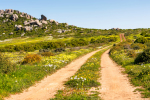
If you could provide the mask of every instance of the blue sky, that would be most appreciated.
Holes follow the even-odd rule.
[[[19,10],[19,11],[27,13],[37,18],[40,18],[41,14],[43,14],[49,19],[53,19],[61,23],[67,22],[70,25],[74,25],[79,27],[90,28],[103,29],[118,28],[126,29],[145,28],[150,28],[150,0],[0,0],[0,9],[12,9]]]

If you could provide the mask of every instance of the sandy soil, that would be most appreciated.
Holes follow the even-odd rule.
[[[124,69],[119,66],[115,63],[109,58],[109,50],[108,50],[102,55],[101,60],[101,69],[102,67],[101,73],[101,77],[100,81],[101,85],[101,89],[97,91],[99,91],[101,93],[100,96],[103,100],[150,100],[150,99],[146,98],[148,99],[141,98],[141,96],[139,92],[133,92],[136,88],[132,86],[131,85],[128,78],[127,79],[127,75],[121,73]]]
[[[80,58],[75,60],[69,64],[65,67],[59,70],[55,73],[50,76],[48,76],[42,80],[38,83],[31,87],[27,90],[24,90],[23,93],[19,93],[19,94],[12,95],[8,98],[5,98],[5,100],[46,100],[50,98],[51,98],[55,97],[53,96],[58,92],[56,91],[64,88],[64,82],[68,80],[68,78],[69,78],[74,75],[79,68],[85,63],[87,59],[97,52],[101,50],[100,48],[99,50],[97,50],[85,55]]]

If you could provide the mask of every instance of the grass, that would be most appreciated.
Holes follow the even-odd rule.
[[[5,97],[11,95],[9,94],[13,94],[21,92],[25,89],[29,87],[34,84],[38,81],[44,78],[45,76],[50,75],[56,71],[57,70],[63,67],[67,64],[71,62],[73,60],[84,54],[85,54],[93,50],[94,49],[81,49],[77,51],[67,51],[62,53],[58,53],[54,56],[46,57],[42,57],[42,61],[39,63],[31,64],[21,65],[17,62],[21,62],[26,54],[33,54],[31,53],[37,54],[38,52],[38,50],[37,50],[33,52],[11,52],[4,52],[5,55],[9,57],[9,60],[14,63],[17,63],[16,70],[7,74],[4,74],[0,73],[0,78],[1,76],[0,83],[0,99],[1,99]],[[103,47],[109,45],[113,43],[108,43],[110,44],[103,45]],[[18,40],[16,40],[15,39],[12,43],[17,44],[17,42],[13,42]],[[10,44],[6,42],[6,44],[4,42],[4,45],[9,45]],[[95,83],[95,81],[92,82],[96,85],[95,86],[99,84],[97,83]],[[71,39],[69,38],[65,38],[67,39],[62,39],[64,40]],[[36,38],[35,39],[36,41]],[[32,42],[32,39],[31,40]],[[95,48],[96,50],[96,47]]]
[[[80,56],[89,52],[93,50],[91,49],[81,49],[81,50],[69,52],[66,52],[56,55],[57,56],[43,57],[41,62],[40,63],[36,63],[31,65],[29,64],[23,65],[19,65],[17,66],[17,70],[7,74],[4,74],[0,73],[0,78],[1,76],[0,83],[0,99],[2,99],[4,97],[9,96],[9,94],[15,94],[15,93],[23,91],[23,89],[27,88],[34,84],[38,81],[44,78],[44,77],[53,73],[57,70],[63,67],[67,64],[71,62],[73,60]]]
[[[123,67],[125,68],[125,73],[127,73],[130,78],[131,83],[135,86],[138,86],[143,87],[136,90],[140,90],[142,93],[142,97],[149,98],[150,98],[150,63],[144,64],[134,64],[134,62],[135,58],[133,57],[131,57],[127,56],[127,49],[121,48],[123,49],[116,51],[118,50],[114,50],[114,51],[110,53],[110,57],[117,63]],[[144,50],[139,49],[141,50],[134,50],[138,56],[138,53],[142,52]]]
[[[65,84],[65,88],[62,90],[58,90],[57,94],[55,95],[56,97],[52,99],[52,98],[49,100],[100,100],[100,97],[98,95],[99,93],[95,91],[91,94],[89,96],[88,92],[91,87],[96,87],[100,86],[100,84],[97,80],[100,76],[100,58],[104,51],[108,50],[106,49],[103,50],[98,52],[88,59],[85,64],[81,66],[81,67],[76,73],[76,74],[71,77],[70,78]]]

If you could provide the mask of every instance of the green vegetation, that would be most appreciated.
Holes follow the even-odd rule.
[[[13,52],[22,50],[30,52],[30,51],[34,51],[40,49],[49,49],[47,48],[52,49],[58,48],[62,47],[60,48],[65,47],[63,48],[67,47],[71,47],[84,46],[92,44],[96,44],[100,45],[101,42],[101,45],[111,42],[116,42],[117,40],[117,36],[108,36],[110,37],[106,36],[108,37],[102,36],[100,36],[95,39],[96,41],[93,43],[90,42],[92,37],[86,39],[82,38],[77,39],[75,38],[67,40],[65,38],[64,40],[52,41],[49,42],[47,41],[31,43],[30,44],[28,43],[21,44],[11,45],[7,45],[3,47],[0,47],[0,51],[3,52]]]
[[[141,38],[137,38],[135,41],[135,43],[142,43],[143,44],[148,42],[147,38],[143,37],[139,37]]]
[[[147,49],[146,49],[141,53],[139,54],[135,60],[135,63],[150,63],[150,48]]]
[[[142,41],[146,39],[142,37],[135,40],[135,42],[123,42],[113,46],[113,47],[110,51],[110,55],[112,59],[120,65],[121,65],[125,68],[125,72],[128,74],[131,79],[130,79],[133,85],[134,84],[136,86],[141,86],[144,88],[140,89],[142,88],[136,89],[142,91],[143,97],[147,97],[150,98],[150,76],[150,60],[149,62],[150,56],[150,48],[149,48],[146,46],[147,42],[144,42]]]
[[[37,54],[29,54],[25,56],[23,62],[22,60],[22,64],[28,64],[29,62],[29,64],[37,62],[40,62],[41,60],[41,56],[40,56]]]
[[[6,74],[15,70],[15,66],[17,66],[15,64],[11,63],[7,57],[0,53],[0,73],[5,74]]]
[[[65,66],[65,65],[69,63],[73,60],[80,56],[89,52],[93,50],[94,49],[80,49],[82,50],[67,52],[63,52],[57,55],[48,57],[47,56],[43,56],[41,62],[39,63],[35,63],[29,64],[33,61],[38,60],[33,58],[37,56],[37,55],[32,54],[32,57],[26,56],[27,59],[24,60],[30,63],[24,65],[17,65],[15,69],[15,70],[12,71],[7,69],[7,75],[4,70],[4,73],[1,73],[0,71],[0,78],[1,76],[0,83],[0,99],[2,99],[4,97],[9,95],[10,94],[14,94],[14,93],[23,91],[23,89],[27,88],[34,84],[35,82],[40,80],[44,78],[44,77],[53,73],[57,70]],[[1,63],[10,64],[5,62],[0,62]],[[7,68],[4,66],[2,66],[2,68]],[[13,68],[9,66],[7,66],[10,68]],[[10,55],[14,56],[13,54]]]
[[[147,47],[145,44],[137,43],[133,43],[132,45],[131,43],[131,48],[135,50],[144,49]]]
[[[76,73],[76,74],[71,77],[70,78],[65,84],[65,89],[61,90],[58,90],[58,93],[57,93],[55,98],[50,100],[100,100],[100,97],[98,95],[99,93],[95,91],[91,94],[90,95],[88,94],[87,93],[91,87],[95,87],[95,88],[99,86],[101,84],[96,80],[98,79],[100,75],[99,76],[100,72],[99,74],[100,68],[100,58],[103,52],[107,50],[106,49],[101,51],[100,51],[95,54],[87,60],[85,64],[81,66],[81,67]]]
[[[91,29],[83,28],[71,25],[67,25],[66,23],[58,23],[58,25],[54,22],[50,22],[47,20],[48,24],[43,24],[42,27],[33,27],[33,30],[29,31],[25,31],[24,29],[18,30],[17,31],[15,25],[23,25],[24,21],[29,21],[24,17],[20,17],[18,13],[19,19],[16,21],[9,20],[5,22],[2,21],[8,19],[4,13],[4,17],[0,17],[0,40],[4,40],[0,42],[0,78],[0,99],[11,94],[23,91],[23,89],[27,88],[34,84],[37,81],[43,79],[46,75],[50,75],[70,62],[80,56],[89,52],[93,50],[97,47],[101,48],[101,46],[108,45],[114,42],[119,42],[119,34],[123,32],[126,38],[127,38],[127,42],[123,42],[116,45],[110,50],[110,54],[113,59],[119,64],[126,68],[126,73],[128,73],[131,78],[132,83],[137,86],[142,86],[145,88],[143,94],[144,92],[145,97],[150,97],[150,81],[149,74],[150,68],[149,62],[150,49],[149,51],[150,43],[150,29],[122,29],[116,30],[108,29],[110,30],[95,29]],[[98,52],[90,58],[88,60],[74,76],[73,75],[67,83],[66,81],[66,90],[59,90],[54,100],[65,99],[81,99],[90,100],[99,99],[97,91],[90,95],[87,94],[87,91],[92,87],[96,87],[101,84],[96,81],[99,76],[99,70],[100,66],[99,63],[100,55],[106,50]],[[65,32],[59,33],[58,30],[68,30]],[[25,33],[25,35],[21,36],[22,33]],[[87,49],[79,49],[81,48],[89,48]],[[135,42],[131,41],[135,39]],[[79,51],[74,51],[77,49]],[[13,34],[9,33],[13,32]]]

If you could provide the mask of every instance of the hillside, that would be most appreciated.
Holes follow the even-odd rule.
[[[116,35],[120,33],[125,33],[126,36],[130,35],[131,33],[136,34],[140,33],[143,29],[126,30],[126,29],[113,28],[108,30],[106,29],[91,29],[83,28],[72,25],[68,25],[68,23],[60,23],[52,19],[47,19],[47,17],[43,15],[42,14],[40,19],[33,17],[33,16],[26,13],[22,12],[18,10],[8,9],[4,9],[6,10],[0,10],[0,40],[1,40],[18,37],[34,37],[49,36],[53,36],[54,38],[67,37],[79,37],[79,38],[83,37],[87,37],[103,35]]]
[[[38,19],[36,18],[31,15],[27,14],[28,13],[21,12],[17,10],[10,9],[6,9],[4,10],[0,10],[0,39],[4,39],[8,38],[24,36],[39,36],[52,35],[52,33],[64,33],[73,29],[76,26],[69,25],[66,23],[59,23],[56,21],[52,19],[47,20],[47,18],[43,15],[42,14],[40,19]]]

